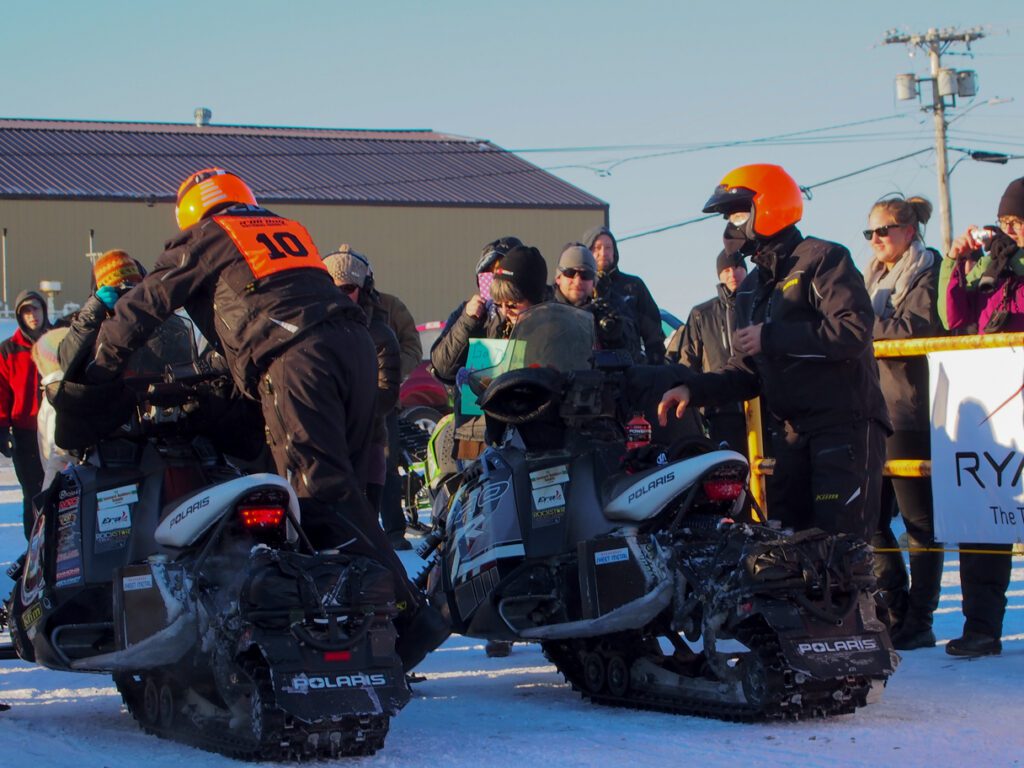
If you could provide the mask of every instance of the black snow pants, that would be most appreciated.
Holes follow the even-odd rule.
[[[15,428],[12,431],[13,442],[12,459],[16,475],[23,492],[23,522],[25,538],[29,539],[34,521],[33,498],[40,493],[44,474],[41,464],[37,434],[36,430]]]
[[[263,374],[260,384],[261,401],[270,446],[279,473],[288,479],[300,500],[303,527],[317,548],[338,548],[347,553],[370,557],[384,564],[394,573],[397,599],[414,607],[417,603],[416,592],[363,493],[377,392],[377,367],[375,347],[366,328],[352,320],[337,318],[318,325],[276,357]]]
[[[909,553],[910,567],[909,578],[901,552],[876,552],[874,561],[877,580],[896,627],[905,624],[907,632],[914,633],[932,628],[932,616],[939,602],[944,557],[942,552],[913,552]],[[870,543],[877,549],[897,549],[899,544],[891,529],[893,504],[897,506],[905,522],[910,549],[936,548],[931,483],[930,478],[885,478],[883,482],[882,499],[877,529]],[[930,459],[930,433],[924,430],[902,430],[893,434],[886,442],[886,459]]]
[[[1003,555],[960,553],[960,572],[963,600],[962,608],[965,619],[964,631],[977,633],[998,639],[1002,635],[1003,623],[1007,602],[1006,593],[1011,579],[1012,561],[1012,544],[960,543],[961,549],[969,549],[1007,552]]]
[[[787,423],[782,431],[773,433],[774,471],[768,479],[769,517],[780,520],[783,526],[799,530],[817,527],[829,533],[849,533],[869,541],[878,519],[886,429],[871,419],[850,424],[837,425],[806,433],[795,432]]]

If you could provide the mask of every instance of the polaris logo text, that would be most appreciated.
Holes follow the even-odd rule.
[[[674,472],[669,472],[652,480],[645,486],[636,489],[628,495],[627,503],[631,503],[635,500],[640,498],[659,487],[672,482],[675,478]]]
[[[298,675],[292,679],[290,688],[286,689],[289,693],[309,693],[310,691],[375,686],[382,686],[387,684],[386,676],[382,674],[369,674],[359,672],[349,675],[338,675],[334,677]]]
[[[169,527],[172,527],[182,521],[196,511],[209,505],[210,501],[210,497],[205,497],[192,504],[174,516],[169,523]]]
[[[802,655],[810,653],[829,653],[855,651],[874,651],[879,650],[879,645],[876,639],[871,637],[863,638],[854,637],[852,638],[826,641],[798,643],[797,652]]]

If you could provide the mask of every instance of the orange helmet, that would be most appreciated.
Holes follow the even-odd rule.
[[[721,213],[726,216],[737,212],[750,210],[752,214],[752,229],[754,234],[764,237],[769,237],[798,222],[802,218],[803,200],[800,188],[789,174],[781,166],[766,164],[754,164],[739,167],[727,173],[703,208],[703,213]]]
[[[214,167],[201,170],[190,175],[179,187],[175,214],[179,229],[184,230],[198,222],[214,209],[220,208],[227,204],[243,204],[257,205],[256,198],[247,184],[236,175],[223,169]]]

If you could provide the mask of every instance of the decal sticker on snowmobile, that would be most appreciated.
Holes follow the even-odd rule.
[[[133,484],[97,492],[97,507],[101,510],[124,506],[138,501],[138,484]]]
[[[653,478],[644,485],[637,487],[629,493],[627,503],[632,503],[659,487],[667,484],[671,482],[675,479],[675,474],[672,470]]]
[[[301,673],[293,677],[290,685],[283,688],[284,692],[292,694],[308,694],[314,691],[348,688],[360,688],[387,685],[387,677],[383,674],[369,674],[362,671],[347,675],[325,676],[311,676]]]
[[[549,509],[543,510],[534,510],[532,516],[532,528],[534,529],[546,527],[558,524],[565,513],[565,506],[560,506]]]
[[[24,606],[33,602],[41,593],[45,585],[45,579],[42,568],[41,553],[44,541],[45,521],[45,513],[37,516],[32,532],[22,578],[21,601]]]
[[[151,574],[140,574],[142,575],[127,576],[122,578],[122,587],[125,592],[132,591],[150,589],[153,587],[153,578]]]
[[[64,476],[65,487],[59,493],[58,509],[59,513],[57,520],[55,555],[59,568],[56,578],[55,586],[61,588],[81,583],[81,535],[79,515],[81,495],[77,478],[72,472]]]
[[[796,644],[796,650],[798,654],[803,655],[814,654],[856,652],[862,651],[866,652],[877,651],[881,647],[875,637],[865,637],[851,636],[853,637],[815,641],[800,642]]]
[[[595,552],[594,557],[595,565],[603,565],[620,562],[629,561],[629,549],[624,547],[618,549]]]
[[[487,485],[481,489],[477,498],[477,507],[483,507],[486,503],[496,504],[504,495],[512,485],[507,481],[499,481]]]
[[[132,527],[131,526],[131,517],[128,505],[113,507],[98,510],[98,527],[100,532],[107,533]]]
[[[557,466],[535,471],[529,474],[532,488],[537,489],[544,488],[553,485],[563,484],[569,482],[569,476],[567,471],[568,465]]]
[[[42,602],[36,602],[25,610],[21,616],[21,623],[22,629],[26,632],[36,624],[42,616],[43,610]]]
[[[533,489],[532,493],[536,510],[541,511],[565,505],[565,496],[561,485],[539,489]]]

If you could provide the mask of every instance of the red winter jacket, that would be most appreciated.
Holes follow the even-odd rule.
[[[40,390],[39,378],[36,366],[31,356],[32,343],[23,333],[19,327],[12,336],[0,345],[0,429],[6,429],[10,427],[35,430],[37,426],[36,416],[39,408]]]

